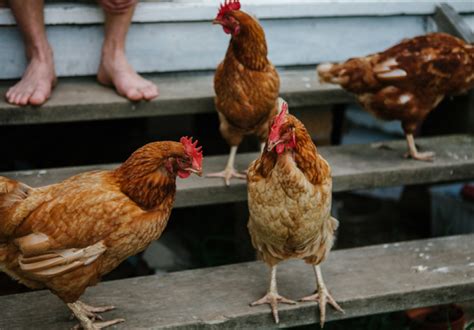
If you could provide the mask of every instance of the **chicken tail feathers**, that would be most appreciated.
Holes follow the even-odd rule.
[[[11,216],[12,210],[28,196],[29,192],[32,188],[20,182],[0,176],[0,243],[2,238],[11,235],[18,225],[17,221],[14,221]]]
[[[347,76],[343,76],[344,71],[345,73],[344,66],[341,64],[324,63],[317,66],[317,71],[319,78],[320,82],[323,83],[344,84],[348,82],[349,78]]]
[[[1,243],[0,244],[0,269],[1,271],[2,267],[1,265],[5,263],[7,258],[8,252],[7,244]]]

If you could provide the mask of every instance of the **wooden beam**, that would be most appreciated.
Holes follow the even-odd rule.
[[[349,145],[319,148],[320,153],[329,161],[333,171],[334,192],[380,187],[465,180],[474,178],[474,135],[454,135],[441,137],[421,138],[417,139],[417,143],[422,150],[431,150],[437,153],[434,162],[426,162],[403,159],[403,155],[406,150],[406,144],[403,140],[386,143],[392,150],[374,148],[369,145]],[[195,206],[242,201],[247,199],[246,184],[241,180],[233,180],[230,187],[226,187],[221,179],[192,176],[185,180],[178,180],[178,190],[175,207]],[[0,173],[0,175],[9,177],[26,183],[32,186],[41,186],[54,183],[81,172],[92,170],[114,168],[117,164],[25,171]],[[204,159],[204,171],[208,173],[223,169],[228,156],[209,156]],[[239,154],[236,160],[236,169],[243,170],[259,155],[256,153]]]
[[[474,235],[457,236],[333,251],[322,267],[325,282],[332,294],[345,310],[345,314],[338,313],[328,306],[327,321],[409,309],[417,307],[465,301],[474,299]],[[102,315],[107,319],[122,317],[127,321],[119,325],[117,329],[170,329],[263,328],[275,328],[269,306],[250,307],[249,303],[263,296],[268,286],[268,270],[262,262],[246,263],[106,282],[88,290],[81,300],[94,305],[115,305],[117,309]],[[63,329],[71,328],[75,322],[70,320],[70,312],[60,300],[47,291],[34,292],[0,297],[0,329],[32,328]],[[277,275],[279,293],[291,299],[296,299],[312,293],[315,288],[315,279],[311,267],[298,259],[280,264]],[[280,305],[280,327],[286,327],[318,323],[319,313],[316,303],[299,303],[295,305]]]
[[[434,19],[438,27],[438,31],[448,33],[462,39],[468,43],[474,43],[474,34],[470,28],[460,15],[449,5],[444,2],[437,7],[435,12]]]
[[[83,78],[67,78],[61,79],[51,99],[44,105],[40,107],[19,107],[6,103],[5,99],[0,97],[0,125],[34,124],[130,118],[207,113],[215,112],[214,103],[213,72],[205,73],[155,74],[146,76],[160,86],[160,97],[150,102],[133,103],[117,95],[112,89],[101,86],[93,79]],[[353,97],[344,91],[339,86],[328,84],[320,84],[314,67],[304,69],[280,69],[281,85],[281,95],[294,107],[312,106],[353,102]],[[0,85],[0,96],[4,94],[12,82],[2,81]]]
[[[455,131],[461,133],[467,132],[472,134],[474,131],[474,91],[470,90],[466,96],[462,96],[454,100],[449,107],[462,108],[463,110],[453,114],[442,114],[438,115],[433,124],[435,127],[431,130],[444,131]],[[448,33],[462,39],[468,43],[474,43],[474,34],[472,30],[462,17],[457,13],[455,9],[446,3],[442,3],[437,8],[435,12],[434,19],[438,27],[438,31]],[[446,127],[447,122],[454,123],[453,127]],[[452,119],[446,119],[444,118],[451,115]]]

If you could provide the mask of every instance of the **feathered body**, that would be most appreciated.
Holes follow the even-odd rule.
[[[220,120],[220,132],[229,145],[234,146],[239,145],[245,135],[254,134],[264,143],[268,133],[269,122],[277,112],[277,101],[280,83],[278,74],[272,64],[267,57],[267,46],[264,32],[257,20],[239,9],[228,13],[240,23],[240,29],[238,34],[232,36],[224,59],[217,68],[214,80],[215,96],[215,104]]]
[[[252,134],[258,136],[262,148],[268,135],[268,129],[271,119],[277,112],[280,82],[278,74],[268,57],[267,45],[263,29],[257,20],[241,10],[239,0],[228,0],[222,5],[213,23],[222,25],[224,32],[232,36],[224,59],[217,67],[214,79],[215,99],[215,106],[219,116],[221,134],[231,148],[227,164],[223,171],[207,175],[211,177],[223,177],[226,185],[230,185],[231,177],[245,179],[246,176],[236,171],[234,165],[237,149],[245,135]]]
[[[364,108],[378,117],[387,120],[401,120],[405,133],[413,133],[431,110],[435,108],[446,95],[454,95],[463,93],[474,87],[474,46],[467,44],[461,40],[447,34],[439,33],[434,33],[405,40],[385,51],[364,57],[351,59],[341,64],[329,65],[321,65],[318,69],[321,79],[328,82],[337,83],[355,95]]]
[[[338,224],[337,220],[331,217],[332,182],[330,166],[317,152],[316,148],[302,123],[292,115],[287,115],[287,125],[294,127],[297,144],[293,150],[288,150],[279,155],[274,151],[265,151],[260,158],[256,160],[250,165],[248,173],[248,199],[250,214],[248,226],[252,238],[252,242],[263,260],[270,265],[274,265],[280,261],[292,258],[300,258],[311,264],[315,265],[324,261],[333,244],[334,234]]]
[[[183,143],[169,141],[151,143],[135,151],[127,161],[115,170],[86,172],[69,178],[59,183],[34,189],[22,183],[0,176],[0,269],[30,288],[47,288],[68,304],[76,302],[88,286],[96,284],[103,275],[111,271],[127,258],[143,250],[154,240],[158,239],[166,226],[174,202],[176,187],[176,175],[187,177],[190,171],[200,171],[202,156],[189,151],[194,146],[188,141]],[[84,327],[93,327],[88,322]]]
[[[279,295],[277,291],[276,270],[278,262],[292,258],[298,258],[313,266],[317,280],[317,293],[301,299],[305,301],[318,301],[321,313],[321,325],[324,325],[326,301],[339,311],[343,311],[326,289],[319,266],[326,258],[333,244],[338,221],[331,216],[332,184],[331,170],[329,165],[319,153],[304,125],[295,117],[287,114],[287,105],[283,100],[280,112],[272,122],[266,146],[261,156],[251,164],[248,170],[248,192],[249,218],[248,227],[252,242],[260,257],[271,269],[270,285],[266,295],[250,305],[270,304],[275,321],[279,322],[277,303],[295,304],[295,302]]]

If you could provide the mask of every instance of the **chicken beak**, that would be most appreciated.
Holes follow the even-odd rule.
[[[281,140],[278,140],[274,142],[272,141],[271,143],[270,141],[268,142],[267,151],[270,152],[275,147],[282,142],[284,141],[280,139]]]
[[[202,176],[202,169],[196,169],[189,167],[191,168],[187,168],[184,170],[195,174],[199,176]]]
[[[216,25],[217,24],[221,25],[224,23],[222,21],[218,19],[214,19],[212,22],[212,24]]]

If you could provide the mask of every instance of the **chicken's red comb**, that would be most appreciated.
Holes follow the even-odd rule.
[[[281,127],[285,121],[286,114],[288,113],[288,103],[282,99],[280,99],[279,102],[280,109],[279,113],[275,116],[273,123],[270,130],[269,136],[269,140],[271,141],[275,141],[279,139],[279,132]]]
[[[202,146],[197,147],[198,143],[198,140],[194,141],[193,143],[192,138],[193,137],[181,137],[180,142],[183,144],[186,154],[192,157],[193,161],[194,162],[192,163],[197,162],[196,166],[197,165],[201,166],[203,157],[202,148]]]
[[[239,0],[225,0],[223,4],[220,5],[219,10],[217,17],[217,18],[221,18],[222,17],[227,13],[231,11],[238,10],[242,7],[241,6]]]

